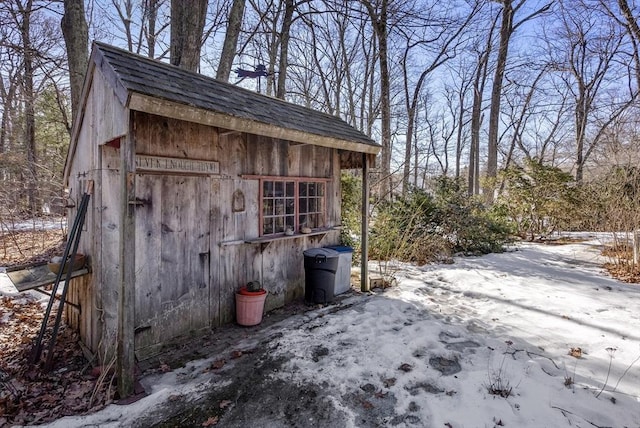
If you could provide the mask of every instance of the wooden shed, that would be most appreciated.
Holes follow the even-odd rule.
[[[303,250],[310,248],[338,244],[341,221],[340,173],[343,168],[366,168],[381,147],[339,118],[288,103],[100,43],[94,43],[83,91],[81,107],[75,121],[64,176],[72,198],[78,202],[89,180],[94,186],[79,250],[89,256],[92,274],[69,292],[70,299],[81,306],[80,315],[72,318],[90,350],[111,353],[117,341],[119,357],[143,359],[158,352],[166,343],[234,320],[234,292],[242,285],[257,279],[268,290],[267,311],[304,296]],[[293,236],[283,233],[288,226],[295,230]],[[311,233],[300,233],[301,227],[311,228]]]

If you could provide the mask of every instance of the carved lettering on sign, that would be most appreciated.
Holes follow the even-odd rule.
[[[207,161],[187,159],[162,157],[143,155],[136,155],[136,170],[147,171],[158,171],[213,175],[220,173],[219,168],[219,162],[215,161]]]

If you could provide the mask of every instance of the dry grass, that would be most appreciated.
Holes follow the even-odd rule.
[[[606,246],[601,253],[612,261],[604,263],[604,267],[614,278],[627,283],[640,283],[640,265],[633,263],[633,250],[631,246],[624,244],[617,244],[619,245]]]
[[[619,280],[626,283],[640,284],[640,268],[637,266],[634,268],[624,264],[610,263],[605,263],[604,268],[608,271],[610,275]]]

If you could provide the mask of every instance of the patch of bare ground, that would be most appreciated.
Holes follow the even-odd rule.
[[[609,263],[605,263],[604,268],[608,271],[610,275],[619,280],[626,283],[640,284],[640,269],[638,266],[632,267],[625,264]]]
[[[77,334],[63,324],[59,331],[54,349],[53,368],[49,371],[45,370],[42,364],[30,364],[31,351],[41,327],[45,311],[44,305],[30,294],[0,295],[0,426],[31,425],[46,423],[67,415],[81,414],[97,410],[113,400],[114,391],[109,379],[100,383],[92,372],[91,365],[83,354]],[[47,261],[54,255],[62,254],[64,246],[62,229],[36,231],[32,230],[5,232],[0,235],[0,267],[17,266]],[[51,332],[56,313],[56,304],[48,322],[49,327],[43,342],[45,351],[41,361],[45,360]]]
[[[5,296],[0,299],[0,426],[17,424],[28,425],[45,423],[67,415],[80,414],[98,409],[111,400],[112,394],[108,384],[99,384],[91,372],[91,368],[82,351],[76,333],[62,325],[54,348],[53,369],[47,372],[41,364],[30,365],[30,355],[44,316],[44,310],[41,304],[33,299],[21,296],[11,297]],[[49,326],[54,325],[55,311],[50,315]],[[46,334],[43,345],[48,346],[50,334]],[[42,359],[46,358],[46,349]]]
[[[559,237],[549,238],[541,238],[539,241],[547,245],[562,245],[576,243],[584,242],[590,239],[580,237],[560,236]]]
[[[2,232],[0,235],[0,266],[8,267],[13,266],[42,262],[50,260],[52,256],[62,254],[64,247],[64,232],[60,229],[52,230],[33,230]]]

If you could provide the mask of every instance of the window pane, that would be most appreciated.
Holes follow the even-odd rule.
[[[280,197],[284,196],[284,183],[282,182],[275,182],[274,185],[274,194],[276,197]]]
[[[282,199],[276,199],[275,202],[275,209],[274,214],[280,216],[278,215],[283,215],[285,214],[284,209],[284,200]]]
[[[263,234],[265,235],[272,234],[273,232],[273,219],[271,218],[266,218],[264,219]]]
[[[263,220],[262,229],[262,235],[270,235],[283,233],[288,228],[299,228],[303,227],[316,228],[325,227],[325,204],[326,183],[317,181],[289,181],[284,178],[262,180],[263,199],[260,201]]]
[[[286,219],[285,220],[286,226],[291,227],[293,230],[294,226],[294,222],[295,218],[294,216],[288,216],[284,218]]]
[[[265,181],[263,184],[263,196],[268,197],[274,196],[273,195],[273,182],[269,181]]]
[[[271,199],[264,199],[263,202],[263,215],[265,216],[269,216],[273,215],[273,200]]]
[[[307,217],[307,226],[311,228],[315,228],[319,227],[317,220],[317,214],[309,214]]]
[[[274,223],[274,232],[272,233],[280,233],[284,232],[285,228],[284,227],[284,217],[276,217]]]

